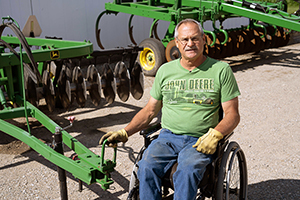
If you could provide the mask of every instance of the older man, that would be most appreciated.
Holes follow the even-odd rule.
[[[212,161],[212,156],[216,149],[218,141],[231,132],[238,125],[240,118],[238,108],[238,97],[240,94],[236,81],[229,65],[223,62],[218,61],[203,55],[205,40],[205,36],[202,27],[197,21],[190,19],[185,19],[177,24],[175,31],[175,42],[181,54],[181,58],[167,63],[161,66],[156,75],[153,86],[150,92],[151,96],[146,106],[136,114],[132,120],[124,129],[114,132],[109,132],[101,138],[100,143],[106,138],[111,142],[116,141],[126,142],[129,136],[142,129],[147,126],[162,108],[162,129],[157,139],[153,141],[145,151],[142,159],[139,163],[138,177],[140,184],[139,188],[140,194],[140,199],[155,200],[161,199],[161,179],[174,163],[178,162],[177,171],[173,174],[174,184],[174,199],[181,200],[188,200],[195,199],[197,194],[197,187],[201,180],[207,165]],[[218,111],[222,105],[224,112],[224,118],[219,122]]]

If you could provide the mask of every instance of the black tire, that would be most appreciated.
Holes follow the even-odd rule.
[[[161,65],[166,62],[165,53],[165,48],[163,44],[158,40],[153,38],[148,38],[144,40],[138,45],[144,48],[143,51],[140,51],[137,58],[138,62],[142,68],[144,75],[149,76],[154,76]]]
[[[218,178],[215,193],[215,200],[231,200],[235,199],[242,200],[247,200],[247,187],[248,183],[247,176],[247,168],[245,156],[242,150],[236,142],[230,142],[222,158],[222,159],[218,175]]]

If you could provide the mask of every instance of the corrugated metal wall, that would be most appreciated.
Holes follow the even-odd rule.
[[[112,0],[0,0],[0,17],[7,16],[9,15],[17,21],[22,29],[30,15],[35,15],[42,30],[41,38],[48,36],[54,37],[54,36],[63,38],[65,40],[81,41],[88,40],[92,42],[95,50],[99,48],[96,42],[95,29],[95,23],[98,16],[104,10],[106,2],[112,2]],[[128,22],[130,15],[128,14],[119,13],[117,16],[113,15],[104,15],[100,22],[101,34],[101,40],[104,48],[123,47],[131,44],[128,33]],[[134,26],[133,35],[137,43],[139,43],[144,39],[149,37],[149,32],[152,21],[152,19],[136,16],[133,18],[132,25]],[[163,37],[169,23],[161,21],[158,26],[158,33],[161,38]],[[225,24],[225,28],[239,26],[248,22],[246,18],[242,20],[234,21]],[[204,28],[211,30],[211,22],[204,23]],[[9,30],[5,30],[4,35],[13,33]]]
[[[46,36],[57,37],[61,37],[65,40],[70,40],[79,41],[88,40],[92,42],[95,50],[99,48],[96,42],[95,31],[95,23],[98,16],[105,8],[104,4],[111,1],[105,0],[26,0],[0,0],[0,17],[6,16],[10,16],[18,22],[22,30],[27,20],[30,15],[35,15],[42,30],[41,39]],[[126,46],[131,44],[128,33],[128,22],[130,15],[126,14],[120,13],[117,16],[113,15],[104,15],[100,22],[102,43],[105,48],[112,48],[118,46]],[[142,39],[148,37],[151,23],[151,19],[137,17],[133,19],[134,29],[134,35],[137,42],[141,42]],[[13,33],[9,30],[5,30],[4,35]]]

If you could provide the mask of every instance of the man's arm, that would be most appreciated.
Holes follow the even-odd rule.
[[[226,135],[232,132],[237,125],[238,125],[240,118],[238,110],[238,97],[236,97],[226,102],[222,103],[222,105],[224,113],[224,117],[215,128],[210,128],[208,132],[199,138],[197,142],[192,146],[197,149],[197,151],[207,154],[213,154],[216,150],[218,142],[221,139]]]
[[[224,136],[232,132],[234,129],[238,124],[240,120],[240,118],[238,106],[238,97],[236,97],[232,99],[221,104],[224,112],[224,116],[222,120],[220,122],[214,129],[220,132]]]
[[[141,130],[147,126],[158,113],[162,107],[162,102],[161,100],[157,100],[152,97],[151,96],[146,106],[135,115],[131,121],[125,128],[126,131],[128,135],[129,136]]]

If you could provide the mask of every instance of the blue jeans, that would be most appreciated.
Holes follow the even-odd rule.
[[[198,186],[203,176],[207,165],[212,162],[212,155],[209,155],[198,152],[193,146],[199,138],[190,136],[173,134],[169,129],[162,129],[157,139],[153,141],[145,151],[142,159],[138,164],[139,167],[138,174],[140,194],[140,200],[158,200],[162,198],[161,185],[161,179],[177,160],[178,164],[177,171],[173,174],[174,184],[174,200],[191,200],[196,198]]]

